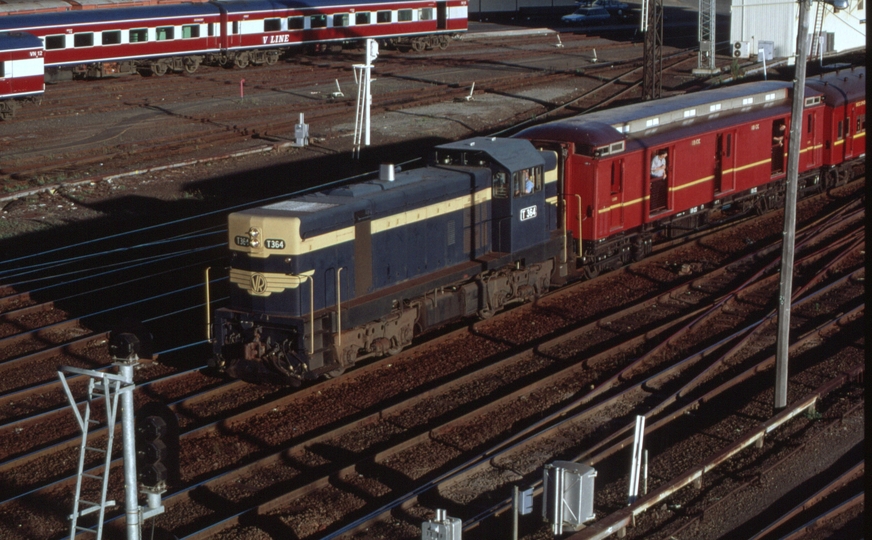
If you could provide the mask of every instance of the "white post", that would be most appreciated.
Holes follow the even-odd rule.
[[[642,459],[642,450],[644,434],[645,417],[641,415],[637,415],[636,419],[633,450],[631,464],[630,478],[628,494],[628,505],[633,504],[637,500],[640,475],[640,470]]]

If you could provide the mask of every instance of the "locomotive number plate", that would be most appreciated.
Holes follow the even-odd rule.
[[[235,236],[235,244],[239,246],[246,247],[250,246],[250,239],[246,236]]]
[[[530,207],[524,208],[520,210],[520,220],[523,221],[535,218],[537,215],[537,208],[535,205]]]
[[[275,249],[277,250],[285,248],[285,241],[282,239],[266,239],[264,244],[267,249]]]

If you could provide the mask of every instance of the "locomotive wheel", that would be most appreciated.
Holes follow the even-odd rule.
[[[416,52],[423,52],[426,48],[426,44],[424,40],[419,38],[412,40],[412,49]]]
[[[449,44],[449,39],[446,35],[442,35],[438,37],[438,47],[440,50],[444,50],[448,48]]]
[[[151,71],[154,75],[158,76],[162,76],[166,74],[168,70],[167,64],[157,62],[150,64]]]
[[[584,267],[584,274],[587,279],[593,279],[597,277],[600,273],[600,267],[597,265],[593,265]]]
[[[346,368],[342,367],[325,373],[325,377],[329,379],[336,378],[337,378],[344,374],[346,370]]]

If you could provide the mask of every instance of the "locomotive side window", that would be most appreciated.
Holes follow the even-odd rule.
[[[862,114],[857,116],[857,128],[855,132],[856,133],[861,133],[865,132],[865,114]]]
[[[388,23],[392,22],[392,11],[378,11],[377,14],[377,23]]]
[[[130,43],[144,42],[148,41],[148,33],[147,29],[133,29],[129,31],[128,39]]]
[[[407,22],[412,21],[412,9],[402,9],[397,11],[398,17],[398,22]]]
[[[493,176],[493,183],[492,181],[493,191],[492,196],[495,198],[508,198],[508,188],[506,176],[506,173],[502,171],[496,171]]]
[[[74,35],[74,47],[78,48],[81,47],[88,47],[93,46],[94,42],[94,37],[92,32],[88,32],[86,33],[80,33]]]
[[[349,25],[349,15],[346,13],[342,14],[333,14],[333,28],[340,27],[344,27]]]
[[[264,19],[264,32],[272,32],[281,31],[281,19],[275,18]]]
[[[304,17],[300,16],[294,17],[288,17],[288,30],[300,30],[304,29]]]
[[[157,41],[170,40],[174,39],[174,27],[158,27],[156,30],[156,37]]]
[[[429,20],[433,20],[433,8],[421,8],[419,11],[419,21]]]
[[[370,24],[371,16],[370,12],[359,12],[355,14],[355,25],[366,25]]]
[[[200,38],[200,25],[186,25],[182,27],[182,39]]]
[[[50,50],[65,49],[65,35],[55,35],[53,36],[45,36],[45,46],[46,50]]]
[[[837,124],[837,130],[836,139],[841,141],[844,137],[843,132],[843,126],[844,122],[840,120]]]
[[[323,14],[316,15],[310,16],[310,28],[323,28],[327,27],[327,16]]]
[[[101,36],[103,45],[112,45],[121,43],[121,31],[104,31]]]

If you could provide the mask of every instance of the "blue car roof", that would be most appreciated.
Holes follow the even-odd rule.
[[[22,32],[0,32],[0,50],[11,50],[22,49],[43,48],[42,40],[30,34]]]

